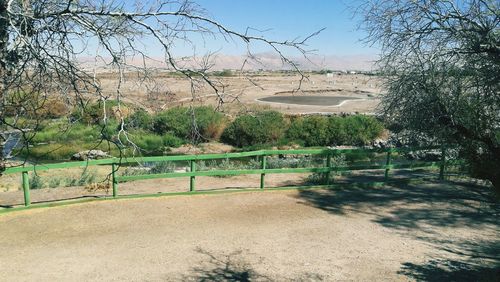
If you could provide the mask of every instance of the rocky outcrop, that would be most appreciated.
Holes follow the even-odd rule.
[[[100,150],[85,150],[87,151],[82,151],[73,155],[72,154],[71,160],[77,160],[81,161],[88,160],[101,159],[106,158],[110,158],[111,156],[105,152]]]

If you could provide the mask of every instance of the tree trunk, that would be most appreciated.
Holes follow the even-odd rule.
[[[8,30],[8,21],[7,4],[7,0],[0,0],[0,130],[2,129],[5,116],[4,115],[4,97],[7,90],[6,87],[7,71],[8,41],[9,37]],[[5,161],[3,153],[3,146],[5,141],[2,135],[0,133],[0,177],[5,169]]]
[[[500,170],[499,173],[495,174],[496,175],[491,175],[491,177],[489,179],[493,186],[493,187],[495,194],[496,199],[500,201]]]

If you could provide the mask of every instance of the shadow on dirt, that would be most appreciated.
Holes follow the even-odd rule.
[[[246,255],[241,250],[235,251],[229,254],[215,254],[197,247],[196,252],[203,255],[203,259],[199,262],[200,266],[194,267],[191,275],[183,277],[183,281],[232,281],[236,282],[259,281],[323,281],[325,280],[323,276],[318,274],[308,272],[299,274],[298,276],[290,277],[271,277],[258,273],[245,259]]]
[[[249,264],[241,260],[241,251],[236,251],[227,255],[222,255],[218,256],[200,248],[195,250],[206,258],[201,263],[202,266],[194,267],[192,271],[193,272],[192,276],[186,278],[185,280],[194,281],[238,281],[242,282],[259,280],[257,281],[274,281],[267,277],[259,274],[251,268]]]
[[[423,265],[418,265],[411,263],[404,263],[401,269],[398,273],[419,281],[478,281],[499,281],[500,273],[500,268],[494,268],[486,267],[473,263],[465,263],[460,261],[448,260],[432,260]]]
[[[444,252],[456,259],[449,259],[435,258],[421,265],[417,265],[409,262],[403,264],[400,273],[413,279],[429,281],[498,281],[500,269],[500,240],[498,236],[500,229],[500,204],[496,201],[488,188],[477,185],[452,182],[435,182],[427,184],[406,184],[387,186],[380,188],[355,188],[320,190],[304,190],[299,192],[300,203],[312,206],[329,212],[336,215],[355,214],[363,214],[370,215],[373,221],[387,228],[393,229],[400,234],[421,240],[431,245],[436,249]],[[463,232],[470,232],[475,239],[471,240],[463,236]],[[491,234],[485,239],[479,237],[485,234]]]
[[[316,207],[334,214],[342,215],[348,213],[361,213],[375,216],[374,221],[386,227],[398,229],[422,229],[424,225],[435,226],[461,226],[476,227],[485,225],[500,226],[497,219],[500,214],[500,204],[495,202],[492,196],[485,187],[449,183],[445,185],[438,183],[431,183],[430,185],[410,184],[401,184],[376,188],[355,188],[320,190],[301,190],[298,197],[304,204]],[[380,213],[380,209],[384,209],[386,213]],[[421,204],[417,207],[413,207],[414,204]]]

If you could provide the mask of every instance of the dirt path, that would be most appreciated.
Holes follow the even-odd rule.
[[[372,189],[312,190],[167,197],[87,203],[68,206],[11,213],[0,215],[0,281],[110,281],[163,281],[167,280],[210,281],[283,281],[296,280],[403,281],[419,279],[428,280],[493,281],[500,267],[499,206],[490,201],[484,190],[477,187],[454,184],[421,184],[417,186],[391,187]]]

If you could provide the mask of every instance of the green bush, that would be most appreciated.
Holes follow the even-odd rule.
[[[351,145],[356,146],[365,145],[377,138],[384,130],[383,124],[373,117],[362,115],[354,115],[346,117],[338,117],[334,116],[330,117],[316,116],[300,117],[293,120],[287,132],[287,139],[307,146]]]
[[[19,153],[20,157],[27,157],[31,159],[40,160],[68,160],[72,155],[85,149],[82,144],[78,143],[52,143],[54,144],[49,144],[33,146],[28,150],[25,146]]]
[[[328,123],[329,141],[329,145],[347,145],[347,139],[348,139],[346,130],[345,129],[345,121],[344,123],[345,118],[333,116],[328,118]]]
[[[218,140],[223,131],[226,124],[226,119],[223,114],[214,110],[212,107],[203,106],[192,109],[180,107],[173,108],[160,113],[153,118],[153,131],[158,134],[162,135],[166,133],[170,133],[182,139],[188,139],[196,141]]]
[[[330,141],[330,137],[329,128],[328,118],[323,116],[309,116],[307,117],[300,117],[293,120],[287,132],[287,138],[290,140],[294,140],[298,142],[302,142],[306,146],[322,146],[329,145]]]
[[[140,131],[139,132],[135,132],[129,136],[132,142],[142,150],[148,155],[162,154],[163,150],[164,150],[163,141],[161,136],[149,133],[144,132]]]
[[[333,171],[328,174],[324,173],[318,173],[316,172],[309,175],[306,180],[306,183],[314,185],[324,185],[328,183],[334,183],[334,177],[336,176],[340,176],[342,172],[338,171],[333,173]],[[336,155],[331,158],[331,166],[334,167],[343,167],[347,166],[347,163],[345,155]]]
[[[169,173],[174,172],[175,168],[176,168],[175,163],[169,161],[165,161],[163,162],[156,162],[151,166],[150,173],[153,174]]]
[[[101,101],[97,101],[99,102],[90,103],[82,107],[75,107],[70,116],[72,120],[80,122],[87,125],[100,124],[103,122],[104,116],[104,103]],[[116,112],[118,105],[118,101],[112,100],[107,100],[106,103],[106,116],[108,120],[116,120],[120,113]],[[126,118],[130,114],[131,110],[129,106],[123,103],[121,103],[120,107],[121,111],[121,115]]]
[[[44,125],[40,130],[36,132],[30,143],[44,143],[59,142],[63,143],[76,141],[87,142],[98,140],[100,136],[100,132],[96,127],[85,125],[79,123],[73,124],[69,124],[65,122],[55,122],[50,124]]]
[[[354,116],[349,116],[344,119],[344,125],[345,135],[347,139],[345,141],[346,145],[365,145],[372,141],[381,135],[384,129],[382,123],[377,120],[373,117],[362,115],[352,115]]]
[[[262,111],[264,112],[259,112],[254,115],[249,114],[238,116],[224,131],[222,135],[222,141],[229,144],[240,147],[274,143],[284,137],[284,134],[287,128],[287,124],[281,113],[274,111]]]
[[[65,185],[66,187],[77,186],[82,186],[90,184],[95,182],[96,180],[96,172],[85,169],[79,178],[66,178],[65,181]]]
[[[162,138],[163,145],[167,147],[172,147],[176,148],[181,146],[186,143],[186,141],[171,134],[168,134],[163,135]]]
[[[125,119],[125,125],[127,129],[142,129],[150,131],[154,130],[153,129],[153,118],[151,114],[150,114],[146,111],[142,109],[139,109],[135,111],[135,112]]]
[[[216,76],[225,77],[229,77],[234,76],[233,72],[232,71],[228,69],[225,69],[221,71],[217,71],[213,72],[213,75]]]
[[[49,189],[50,188],[56,188],[60,186],[61,184],[61,179],[57,177],[51,177],[48,182]]]
[[[27,92],[20,91],[16,92],[7,92],[4,97],[3,112],[5,116],[12,117],[20,115],[26,117],[34,117],[44,119],[50,119],[59,118],[65,116],[69,113],[69,107],[63,100],[55,96],[47,96],[36,92]]]
[[[33,173],[29,182],[30,189],[40,189],[44,187],[45,185],[45,184],[42,179],[38,174],[34,173]]]
[[[131,141],[142,150],[144,154],[149,155],[162,155],[167,147],[178,147],[185,143],[185,141],[169,133],[162,136],[142,130],[131,131],[128,136]],[[126,144],[124,139],[122,142]]]

